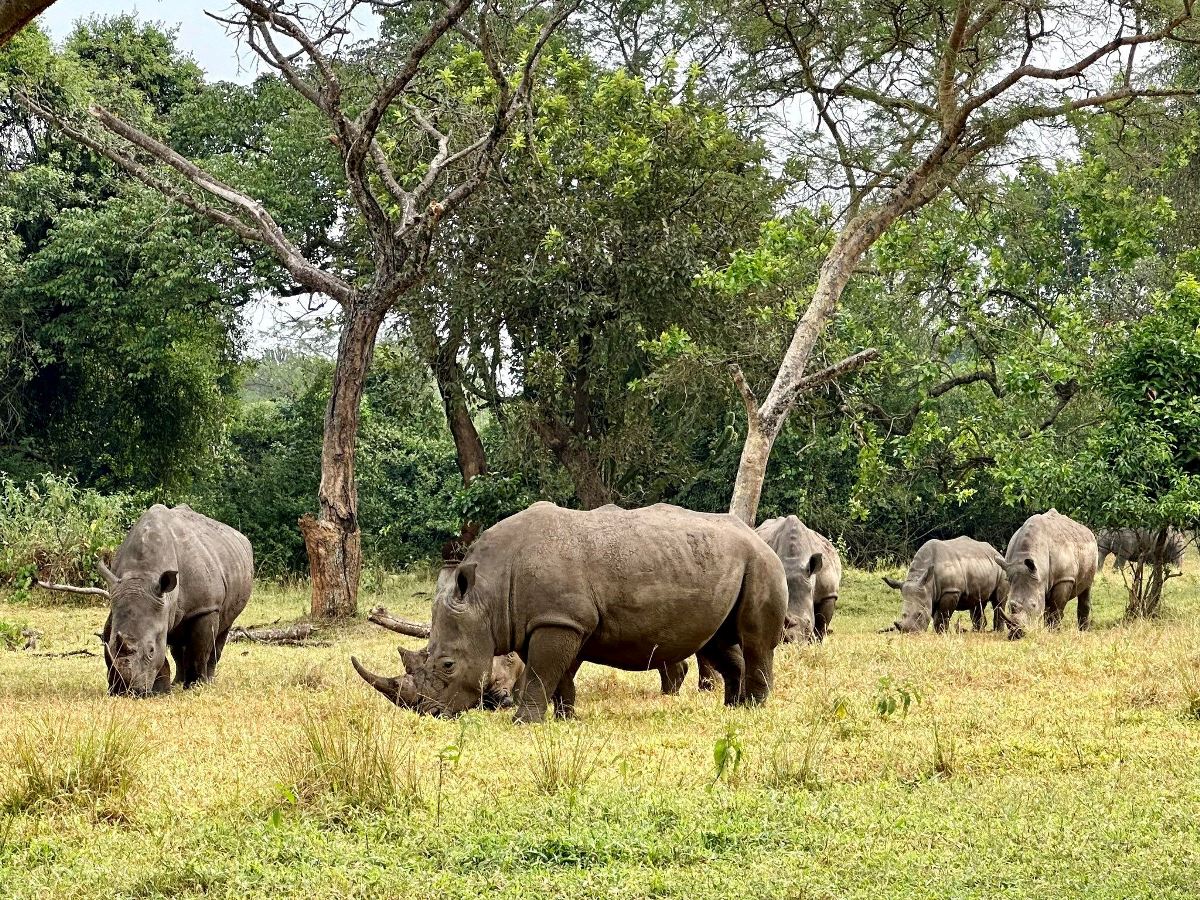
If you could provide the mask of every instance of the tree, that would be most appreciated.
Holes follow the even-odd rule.
[[[733,250],[751,242],[781,189],[766,169],[762,144],[739,135],[719,106],[704,94],[697,71],[681,74],[671,67],[657,84],[622,69],[610,70],[563,46],[548,55],[535,99],[538,111],[522,148],[504,161],[497,184],[477,199],[448,236],[448,250],[427,288],[427,320],[449,322],[445,332],[462,360],[468,388],[498,416],[514,441],[523,438],[569,473],[579,505],[589,509],[611,501],[652,502],[673,476],[678,416],[663,415],[634,387],[655,369],[654,348],[664,333],[688,333],[688,340],[709,341],[739,318],[741,302],[696,281],[698,271],[725,261]]]
[[[815,347],[863,257],[896,221],[928,205],[947,189],[968,190],[989,166],[999,165],[1035,136],[1034,125],[1090,111],[1106,113],[1127,109],[1134,100],[1193,96],[1194,88],[1156,81],[1163,73],[1161,49],[1194,31],[1193,0],[1170,4],[1166,12],[1094,0],[1078,3],[959,0],[949,5],[929,1],[844,4],[785,0],[754,0],[731,8],[744,24],[741,36],[748,70],[762,96],[802,101],[814,116],[816,136],[792,163],[817,197],[842,206],[811,296],[768,391],[760,401],[740,371],[733,372],[744,399],[749,423],[729,511],[754,523],[771,448],[797,398],[815,376],[805,374]],[[831,370],[844,372],[864,359],[853,355]]]
[[[1104,419],[1079,442],[1057,446],[1042,439],[1006,456],[999,471],[1013,497],[1069,509],[1096,527],[1140,527],[1152,529],[1156,537],[1149,578],[1144,577],[1141,564],[1135,565],[1127,611],[1132,618],[1157,615],[1166,578],[1163,552],[1170,528],[1193,529],[1200,523],[1200,401],[1195,388],[1200,382],[1200,280],[1185,274],[1171,291],[1154,298],[1152,312],[1134,321],[1113,326],[1095,364],[1093,388],[1105,403]]]
[[[0,468],[18,476],[69,469],[83,484],[113,490],[144,489],[158,496],[177,496],[213,456],[235,388],[236,305],[250,296],[238,278],[222,279],[222,248],[189,217],[173,213],[165,203],[92,152],[64,138],[19,104],[0,100],[0,143],[6,148],[4,177],[0,181],[0,243],[10,260],[0,275],[0,371],[4,412],[0,426]],[[40,85],[52,97],[90,90],[129,110],[166,117],[200,90],[201,70],[176,51],[172,34],[123,16],[85,21],[69,35],[60,54],[52,52],[46,36],[32,26],[0,51],[0,79],[20,78]]]
[[[573,7],[574,0],[510,7],[497,0],[460,0],[414,4],[401,16],[384,0],[355,0],[317,5],[238,0],[237,10],[222,19],[316,113],[345,185],[334,230],[355,235],[360,250],[346,265],[335,265],[321,252],[308,252],[285,232],[263,198],[218,176],[102,105],[91,104],[86,120],[49,108],[25,93],[17,95],[30,110],[53,121],[66,133],[173,200],[248,241],[265,245],[299,286],[337,301],[341,310],[341,331],[324,425],[317,517],[300,519],[312,570],[312,611],[315,616],[344,617],[356,611],[361,545],[354,463],[363,387],[379,328],[388,312],[419,283],[427,269],[439,221],[454,213],[476,191],[503,152],[510,125],[528,109],[535,68],[546,45]],[[349,19],[359,10],[391,14],[392,38],[387,54],[357,56],[343,49]]]

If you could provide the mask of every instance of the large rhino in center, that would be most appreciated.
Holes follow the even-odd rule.
[[[183,505],[172,508],[155,504],[138,519],[115,554],[112,570],[100,563],[101,571],[109,585],[110,612],[102,632],[109,693],[137,696],[168,692],[172,686],[171,668],[167,658],[168,648],[175,663],[174,682],[186,687],[211,680],[234,621],[247,604],[253,585],[253,553],[249,541],[237,530],[202,515]]]
[[[1005,566],[1009,587],[1009,599],[1004,617],[1009,627],[1009,637],[1014,639],[1022,636],[1030,625],[1043,619],[1048,626],[1057,627],[1061,622],[1066,605],[1072,599],[1077,599],[1077,620],[1080,631],[1090,627],[1090,593],[1095,576],[1098,550],[1095,536],[1087,527],[1052,509],[1047,512],[1031,516],[1010,539],[1005,556]]]
[[[839,556],[830,541],[822,535],[805,526],[796,515],[768,519],[758,526],[757,532],[783,562],[788,585],[788,612],[785,621],[784,642],[823,641],[836,608],[842,570]]]
[[[571,716],[575,701],[574,675],[585,661],[633,671],[678,666],[693,654],[712,664],[723,678],[726,704],[756,704],[766,699],[772,686],[774,649],[781,640],[787,605],[787,583],[781,562],[752,529],[731,515],[699,513],[664,504],[626,511],[613,506],[581,512],[540,502],[484,531],[436,594],[427,659],[413,662],[405,676],[383,679],[351,660],[362,677],[397,705],[436,715],[453,715],[479,704],[494,655],[515,651],[526,664],[516,691],[517,721],[540,721],[552,702],[557,716]]]
[[[969,611],[975,631],[982,630],[985,623],[985,611],[989,604],[995,609],[994,628],[999,631],[1001,623],[1001,607],[1007,598],[1008,588],[1005,572],[1005,558],[989,544],[963,536],[948,540],[931,540],[922,545],[914,556],[903,582],[887,577],[883,579],[887,585],[901,592],[902,604],[900,616],[889,629],[905,633],[924,632],[932,620],[936,633],[946,632],[954,611]]]

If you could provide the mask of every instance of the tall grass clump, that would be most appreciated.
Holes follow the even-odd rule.
[[[529,728],[534,751],[531,760],[531,779],[534,789],[539,793],[552,796],[562,793],[576,795],[589,784],[598,769],[607,746],[606,742],[595,740],[587,729],[580,725],[564,723],[547,723]]]
[[[392,728],[378,711],[352,710],[348,715],[334,711],[305,713],[296,739],[285,744],[278,757],[279,780],[285,799],[296,804],[336,812],[341,810],[380,811],[424,805],[422,782],[414,754],[407,740],[397,740]]]
[[[120,816],[128,795],[139,781],[145,752],[144,738],[133,725],[114,717],[78,731],[71,730],[65,722],[43,721],[19,734],[5,758],[6,775],[0,799],[0,808],[11,814],[56,807],[89,809],[106,816]]]
[[[44,580],[85,586],[100,583],[95,557],[110,555],[120,544],[131,525],[145,506],[145,498],[129,494],[106,495],[81,487],[71,478],[45,474],[39,480],[20,484],[6,476],[0,479],[0,583],[23,593],[35,575]],[[78,595],[41,594],[41,599],[63,601],[64,596],[80,603]]]

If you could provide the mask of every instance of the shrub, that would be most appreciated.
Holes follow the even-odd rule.
[[[120,544],[129,528],[146,505],[146,497],[132,494],[104,495],[94,490],[82,488],[71,478],[45,474],[38,480],[20,484],[7,477],[0,480],[0,583],[23,592],[34,575],[44,580],[80,585],[99,584],[100,578],[95,562],[97,555],[111,555]]]

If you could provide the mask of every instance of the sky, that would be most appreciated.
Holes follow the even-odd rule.
[[[63,40],[77,20],[91,15],[108,16],[124,13],[135,13],[141,18],[178,28],[177,45],[199,64],[210,81],[235,81],[245,83],[251,81],[257,74],[254,55],[246,49],[239,51],[235,40],[226,35],[224,26],[206,16],[203,10],[208,9],[219,14],[229,9],[229,4],[223,0],[195,4],[186,0],[140,0],[136,3],[125,0],[58,0],[37,20],[56,43]]]

